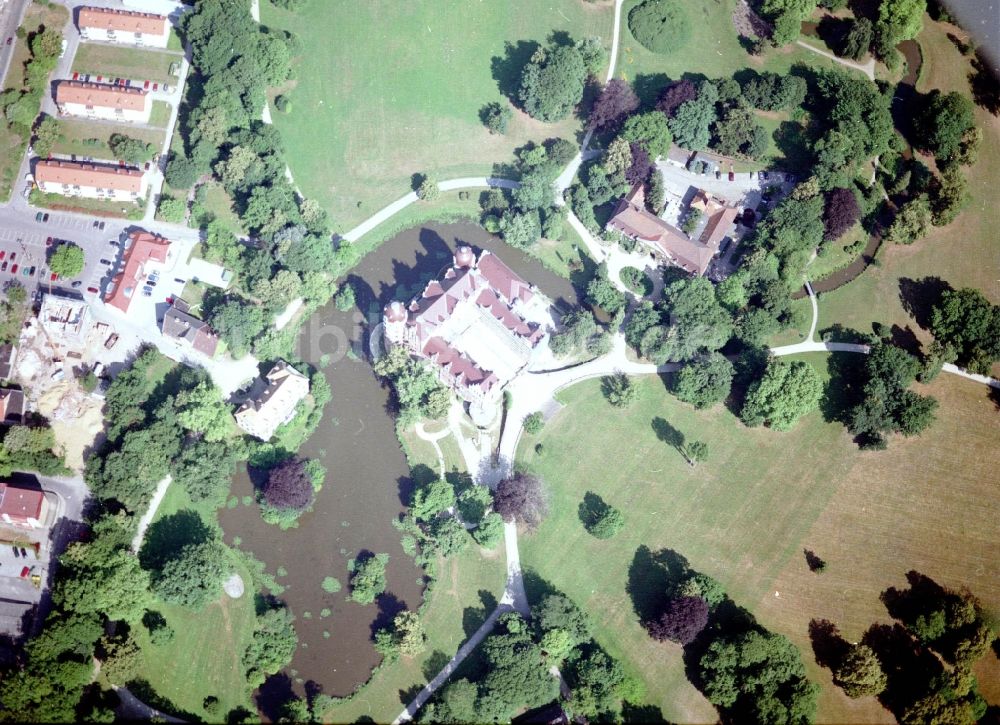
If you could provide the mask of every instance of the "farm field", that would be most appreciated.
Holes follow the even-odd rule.
[[[180,61],[180,54],[165,51],[142,48],[123,47],[96,43],[80,43],[73,61],[72,71],[94,76],[101,75],[105,78],[122,77],[135,80],[145,80],[175,84],[178,78],[169,74],[170,64]]]
[[[567,0],[539,3],[529,0],[501,3],[432,0],[402,4],[384,0],[352,6],[332,23],[330,3],[309,3],[293,15],[262,3],[262,23],[296,33],[305,48],[295,67],[295,88],[278,90],[291,98],[291,113],[272,113],[288,150],[289,164],[300,189],[330,211],[339,230],[346,230],[411,189],[413,174],[430,172],[440,179],[489,173],[494,163],[509,162],[513,149],[526,143],[559,136],[574,140],[581,123],[573,117],[557,124],[542,124],[517,111],[506,136],[490,136],[478,117],[485,103],[502,100],[493,65],[505,88],[513,84],[532,48],[517,53],[517,62],[504,65],[505,43],[523,41],[542,43],[553,30],[567,32],[575,39],[598,35],[609,47],[613,20],[611,3]]]
[[[690,560],[691,566],[720,580],[735,601],[753,611],[764,625],[791,638],[800,649],[812,679],[824,685],[818,722],[891,720],[875,700],[851,701],[831,686],[829,673],[816,666],[806,630],[811,617],[831,617],[853,638],[875,619],[888,619],[877,597],[887,586],[900,584],[906,571],[914,568],[949,586],[967,586],[995,611],[1000,605],[995,566],[995,528],[988,508],[974,503],[985,499],[992,471],[1000,461],[994,451],[1000,428],[986,388],[945,375],[928,388],[942,403],[936,423],[917,440],[892,440],[888,452],[859,452],[843,426],[812,413],[788,433],[746,428],[723,406],[699,412],[671,397],[658,376],[641,379],[642,399],[624,411],[609,406],[594,379],[562,392],[564,407],[537,437],[525,436],[517,460],[543,477],[549,489],[551,513],[536,532],[520,539],[522,566],[563,590],[587,611],[602,613],[592,618],[597,640],[645,682],[649,700],[671,721],[709,721],[716,717],[713,708],[687,680],[679,646],[656,644],[640,626],[628,592],[630,578],[643,579],[635,557],[640,546],[672,549]],[[627,526],[616,538],[602,542],[585,533],[576,510],[586,491],[593,491],[624,512]],[[659,440],[652,424],[659,417],[691,439],[708,442],[709,460],[693,470],[675,450]],[[809,572],[802,549],[813,549],[830,564],[823,577]],[[801,356],[827,376],[828,355]]]

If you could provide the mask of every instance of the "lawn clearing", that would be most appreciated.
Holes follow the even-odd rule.
[[[820,304],[820,329],[835,322],[866,332],[870,331],[873,320],[910,329],[919,334],[920,330],[900,302],[900,280],[905,278],[917,280],[927,276],[937,276],[957,287],[976,287],[995,303],[1000,302],[1000,248],[996,232],[1000,219],[1000,209],[996,204],[996,191],[1000,186],[1000,119],[976,107],[976,119],[984,133],[978,164],[962,170],[967,174],[972,202],[949,227],[932,227],[930,235],[910,246],[886,245],[880,254],[881,267],[871,267],[861,276],[846,286],[824,295]],[[945,36],[954,26],[925,20],[924,29],[918,37],[922,48],[926,71],[921,74],[917,89],[925,93],[935,87],[969,93],[966,76],[970,69],[969,62]]]
[[[383,0],[342,8],[333,23],[329,4],[312,2],[292,14],[262,3],[262,22],[269,27],[290,30],[300,38],[304,51],[296,66],[296,86],[288,91],[292,104],[291,113],[272,113],[288,151],[287,157],[297,184],[306,196],[316,198],[330,211],[341,230],[352,226],[411,189],[413,174],[429,172],[441,179],[489,173],[494,163],[511,161],[512,150],[528,141],[560,136],[574,141],[581,124],[575,118],[556,124],[541,124],[517,112],[506,136],[489,135],[478,116],[485,103],[502,100],[492,69],[493,59],[504,57],[504,42],[532,41],[541,43],[555,30],[568,32],[576,39],[598,35],[609,47],[613,23],[612,4],[561,0],[544,3],[522,0],[501,3],[442,0],[402,3]],[[501,73],[509,85],[520,66]]]
[[[985,387],[943,376],[930,390],[943,401],[938,423],[918,440],[892,440],[887,453],[860,453],[841,424],[825,422],[817,411],[787,433],[745,428],[724,406],[698,412],[669,395],[658,376],[639,378],[642,398],[630,408],[618,410],[604,400],[597,379],[573,386],[559,395],[566,408],[549,421],[539,437],[545,448],[539,456],[527,442],[519,451],[518,461],[541,474],[549,487],[552,513],[536,532],[520,539],[522,565],[561,589],[592,615],[596,639],[645,682],[649,699],[670,721],[713,721],[715,710],[687,680],[679,646],[656,644],[639,625],[628,592],[629,568],[639,547],[670,548],[688,558],[692,567],[719,579],[735,602],[758,613],[765,625],[796,640],[815,680],[827,683],[819,722],[886,719],[886,714],[873,700],[852,708],[818,673],[803,624],[811,616],[831,616],[854,607],[856,591],[875,598],[855,619],[870,621],[880,591],[899,581],[907,569],[917,568],[947,584],[965,583],[990,607],[1000,606],[1000,594],[990,562],[998,542],[985,501],[989,466],[996,467],[1000,427]],[[577,516],[577,506],[590,489],[624,512],[627,526],[616,538],[603,542],[587,534]],[[689,438],[709,443],[709,460],[693,470],[675,450],[659,440],[651,424],[659,416]],[[784,600],[813,581],[822,582],[824,607],[784,616]],[[808,546],[818,552],[838,574],[828,580],[809,574],[801,551]],[[828,355],[801,355],[826,377]],[[864,531],[854,535],[849,510],[864,522]],[[788,574],[793,571],[801,585],[789,593]],[[961,436],[974,427],[969,441]]]
[[[42,192],[36,188],[30,193],[29,202],[32,206],[59,211],[66,211],[104,217],[126,218],[132,220],[138,220],[143,217],[146,201],[145,197],[135,202],[112,201],[92,198],[66,196],[59,194]]]
[[[170,104],[165,101],[155,100],[152,104],[149,123],[148,125],[158,128],[165,128],[169,123],[172,109]]]
[[[85,121],[59,120],[60,137],[53,147],[54,154],[75,154],[79,156],[91,156],[98,159],[113,160],[115,158],[108,145],[108,138],[115,133],[119,133],[154,145],[158,152],[161,148],[165,137],[165,132],[160,130],[134,127],[111,127],[106,124]],[[84,142],[95,138],[97,143],[89,144]]]
[[[220,592],[220,598],[198,612],[179,606],[153,601],[148,607],[161,612],[175,631],[175,638],[167,645],[155,646],[150,642],[146,629],[141,626],[134,628],[136,639],[146,656],[140,678],[147,680],[156,692],[184,711],[208,718],[202,707],[203,700],[210,695],[218,697],[223,714],[236,706],[252,707],[241,663],[241,658],[255,621],[251,573],[238,563],[234,563],[234,568],[247,585],[247,590],[241,598],[235,600]],[[209,526],[215,526],[215,511],[192,503],[181,486],[172,484],[157,511],[155,521],[183,509],[193,509],[199,512]]]
[[[212,219],[219,220],[235,233],[242,235],[247,234],[240,219],[233,209],[231,198],[219,182],[209,181],[204,184],[204,195],[204,201],[195,204],[192,215],[192,226],[196,221],[195,217],[201,212],[202,218],[207,226],[208,220],[203,219],[205,214],[210,215]]]
[[[97,75],[102,75],[105,83],[110,78],[120,77],[133,80],[148,80],[161,83],[175,84],[178,79],[169,73],[170,65],[180,60],[180,55],[170,52],[105,44],[84,42],[79,44],[72,66],[72,71],[91,75],[94,81]]]

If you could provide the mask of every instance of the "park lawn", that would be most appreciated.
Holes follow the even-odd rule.
[[[14,185],[15,179],[27,146],[28,138],[20,136],[7,127],[5,123],[0,123],[0,147],[6,150],[4,154],[0,156],[0,202],[6,203],[9,199]]]
[[[811,326],[812,314],[811,305],[807,297],[790,300],[790,306],[794,314],[798,315],[799,324],[791,326],[768,338],[767,343],[769,347],[774,347],[797,343],[805,340]],[[817,339],[819,338],[817,327]]]
[[[474,544],[460,555],[439,561],[437,565],[437,578],[433,591],[427,594],[421,617],[427,636],[426,650],[413,658],[403,658],[381,669],[352,697],[333,706],[323,714],[323,722],[356,722],[367,716],[378,722],[391,722],[427,682],[436,675],[495,607],[503,592],[505,577],[505,562],[502,545],[488,553]]]
[[[245,236],[247,233],[239,217],[234,210],[231,198],[222,185],[214,181],[210,181],[205,183],[205,199],[200,205],[196,204],[215,219],[222,222],[236,234]]]
[[[148,125],[157,128],[166,128],[169,123],[172,110],[171,105],[165,101],[157,100],[152,103],[150,118]]]
[[[689,0],[683,4],[689,19],[688,39],[684,46],[669,54],[658,54],[648,50],[635,39],[628,26],[628,14],[633,7],[641,4],[642,0],[625,0],[622,10],[619,56],[614,75],[634,83],[638,95],[647,104],[653,103],[667,82],[686,77],[694,79],[705,78],[731,77],[734,72],[745,68],[783,73],[796,63],[803,62],[814,68],[842,67],[831,60],[793,44],[780,48],[767,50],[760,56],[752,56],[743,49],[732,21],[736,0]]]
[[[1000,256],[996,233],[1000,215],[996,205],[996,189],[1000,187],[1000,119],[976,107],[976,119],[984,133],[978,164],[965,169],[972,198],[970,205],[948,227],[932,227],[930,235],[909,246],[884,246],[879,255],[881,266],[871,268],[850,284],[824,296],[820,305],[820,328],[836,322],[867,332],[873,321],[910,328],[924,338],[915,322],[904,310],[900,297],[900,281],[904,279],[918,280],[928,276],[937,276],[956,287],[976,287],[995,303],[1000,303],[1000,287],[997,273]],[[926,68],[917,89],[925,93],[936,87],[969,93],[969,86],[966,77],[970,69],[969,62],[945,36],[954,27],[925,19],[924,29],[919,36]]]
[[[109,78],[120,77],[133,80],[149,80],[155,82],[173,84],[177,82],[177,77],[169,73],[171,64],[179,61],[181,57],[177,53],[141,48],[84,42],[79,44],[72,66],[72,71],[93,76],[92,81],[100,74],[105,81]]]
[[[490,173],[494,163],[510,163],[513,150],[525,143],[558,136],[575,141],[581,125],[574,117],[555,124],[539,123],[517,111],[506,136],[489,135],[478,115],[485,103],[503,100],[492,68],[498,65],[505,87],[515,83],[523,60],[514,68],[504,68],[505,42],[543,42],[554,31],[566,31],[575,39],[598,35],[609,48],[613,22],[612,3],[563,0],[541,3],[530,0],[503,3],[438,0],[404,3],[381,0],[345,8],[332,23],[328,3],[309,3],[293,14],[262,3],[263,24],[297,34],[305,50],[295,64],[295,88],[280,89],[293,101],[290,113],[273,113],[287,150],[288,161],[297,184],[307,197],[316,197],[343,229],[351,227],[411,189],[413,175],[428,172],[440,179]]]
[[[234,600],[220,592],[221,597],[199,612],[154,600],[149,607],[161,612],[175,631],[175,638],[166,645],[155,647],[150,643],[145,627],[135,628],[136,639],[146,655],[139,678],[147,680],[158,695],[168,700],[181,710],[208,718],[202,707],[205,697],[212,695],[220,699],[221,712],[225,713],[238,706],[251,707],[249,691],[241,664],[241,658],[255,623],[254,603],[251,573],[234,558],[234,568],[247,585],[247,590],[241,598]],[[154,521],[184,509],[195,509],[211,527],[217,527],[215,511],[205,506],[193,504],[181,486],[172,483],[157,512]]]
[[[807,641],[806,621],[849,603],[840,591],[851,586],[875,598],[857,618],[869,619],[879,591],[894,583],[910,568],[918,568],[951,584],[966,582],[992,609],[1000,604],[1000,591],[990,579],[990,559],[998,544],[988,508],[983,505],[1000,431],[985,388],[966,381],[942,379],[930,389],[943,400],[938,423],[917,441],[892,440],[887,454],[859,452],[842,425],[825,422],[818,411],[804,418],[789,432],[745,428],[724,406],[698,412],[668,394],[658,376],[638,379],[643,396],[628,410],[613,409],[602,397],[599,380],[583,382],[559,394],[566,408],[549,421],[539,438],[526,438],[517,461],[540,474],[548,486],[551,512],[536,532],[520,539],[522,566],[564,591],[589,613],[597,640],[646,683],[647,701],[660,707],[670,721],[713,721],[715,710],[687,680],[680,647],[654,643],[639,624],[628,593],[629,571],[639,546],[673,549],[688,559],[692,567],[719,579],[735,602],[761,615],[763,624],[796,640],[816,680],[821,680]],[[611,541],[598,541],[585,532],[577,516],[578,504],[590,489],[624,512],[627,527]],[[709,460],[692,470],[675,450],[659,440],[651,424],[659,416],[686,436],[709,443]],[[819,722],[886,719],[877,703],[863,703],[861,714],[846,709],[841,696],[825,692]],[[837,572],[837,582],[814,577],[793,592],[784,579],[804,575],[803,547],[815,549]],[[782,604],[820,581],[826,608],[784,617]],[[827,377],[827,355],[801,355]],[[866,525],[863,535],[853,536],[847,511],[853,511]],[[957,457],[963,430],[977,428],[972,444]],[[545,445],[541,455],[533,452],[536,439]],[[982,415],[993,416],[984,427]]]
[[[868,240],[869,236],[859,223],[857,223],[838,239],[824,245],[827,249],[822,254],[815,257],[808,265],[807,272],[811,281],[815,282],[852,263],[861,253]],[[848,251],[859,239],[862,244],[852,251]]]
[[[152,144],[158,152],[161,148],[165,137],[165,132],[153,129],[134,127],[110,127],[106,124],[85,121],[59,120],[60,139],[53,145],[53,152],[61,154],[75,154],[79,156],[89,156],[111,160],[115,158],[108,145],[108,140],[112,134],[119,133]],[[89,144],[83,142],[95,138],[99,143]]]

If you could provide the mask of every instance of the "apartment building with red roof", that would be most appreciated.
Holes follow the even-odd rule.
[[[152,105],[150,94],[143,89],[101,83],[64,80],[56,84],[55,101],[60,114],[87,118],[139,123],[149,123]]]
[[[40,488],[31,488],[12,483],[0,481],[0,523],[27,528],[39,528],[46,525],[46,520],[48,515],[49,505],[44,493]]]
[[[166,16],[156,14],[111,8],[84,6],[77,10],[77,25],[82,38],[89,41],[100,41],[121,44],[166,48],[169,42],[170,24]]]
[[[40,190],[44,192],[72,196],[118,201],[140,202],[146,196],[148,181],[143,171],[123,167],[57,160],[38,160],[34,168],[34,179]]]

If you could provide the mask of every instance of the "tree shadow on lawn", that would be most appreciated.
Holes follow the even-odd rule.
[[[628,570],[628,578],[626,590],[632,600],[633,610],[642,624],[655,620],[661,615],[671,589],[677,584],[688,569],[688,563],[685,557],[672,550],[651,551],[647,546],[641,545],[636,551]]]
[[[434,650],[427,658],[421,667],[422,675],[428,683],[450,662],[451,656],[440,650]]]
[[[851,410],[863,401],[863,387],[866,379],[863,356],[846,353],[834,353],[827,357],[827,367],[830,377],[825,387],[823,396],[820,401],[820,410],[825,422],[839,422],[846,426],[850,424]]]
[[[579,505],[578,510],[578,517],[584,528],[588,530],[607,513],[611,507],[597,494],[591,491],[588,491]]]
[[[664,73],[652,73],[650,74],[637,74],[633,82],[633,89],[641,103],[640,110],[645,109],[651,109],[656,103],[662,93],[672,82],[670,78]]]
[[[681,431],[674,427],[664,418],[657,416],[651,422],[651,427],[659,440],[673,448],[679,453],[683,455],[683,449],[685,442],[685,436]]]
[[[184,547],[193,544],[200,544],[213,538],[214,534],[195,510],[185,509],[162,518],[150,525],[147,530],[145,540],[139,552],[140,564],[144,569],[158,571]]]
[[[535,41],[520,40],[515,43],[505,42],[504,56],[495,56],[491,58],[491,70],[493,79],[497,82],[497,86],[500,93],[510,99],[514,105],[520,107],[520,103],[517,94],[520,87],[521,75],[523,69],[534,53],[541,45]]]
[[[899,298],[903,308],[922,329],[929,329],[933,308],[940,303],[944,293],[953,290],[952,286],[946,281],[937,276],[928,276],[917,280],[905,277],[899,278]]]
[[[471,637],[482,625],[497,606],[498,602],[495,596],[487,590],[483,589],[478,592],[481,604],[481,607],[466,607],[463,611],[463,616],[462,620],[464,633],[466,638]]]
[[[835,624],[829,620],[812,619],[809,625],[809,634],[815,658],[818,665],[832,670],[837,668],[843,661],[850,648],[850,643],[841,636],[839,630]]]
[[[284,709],[286,704],[296,698],[293,680],[286,674],[282,672],[268,677],[258,690],[254,698],[256,704],[260,712],[271,722],[278,722],[284,714]]]

